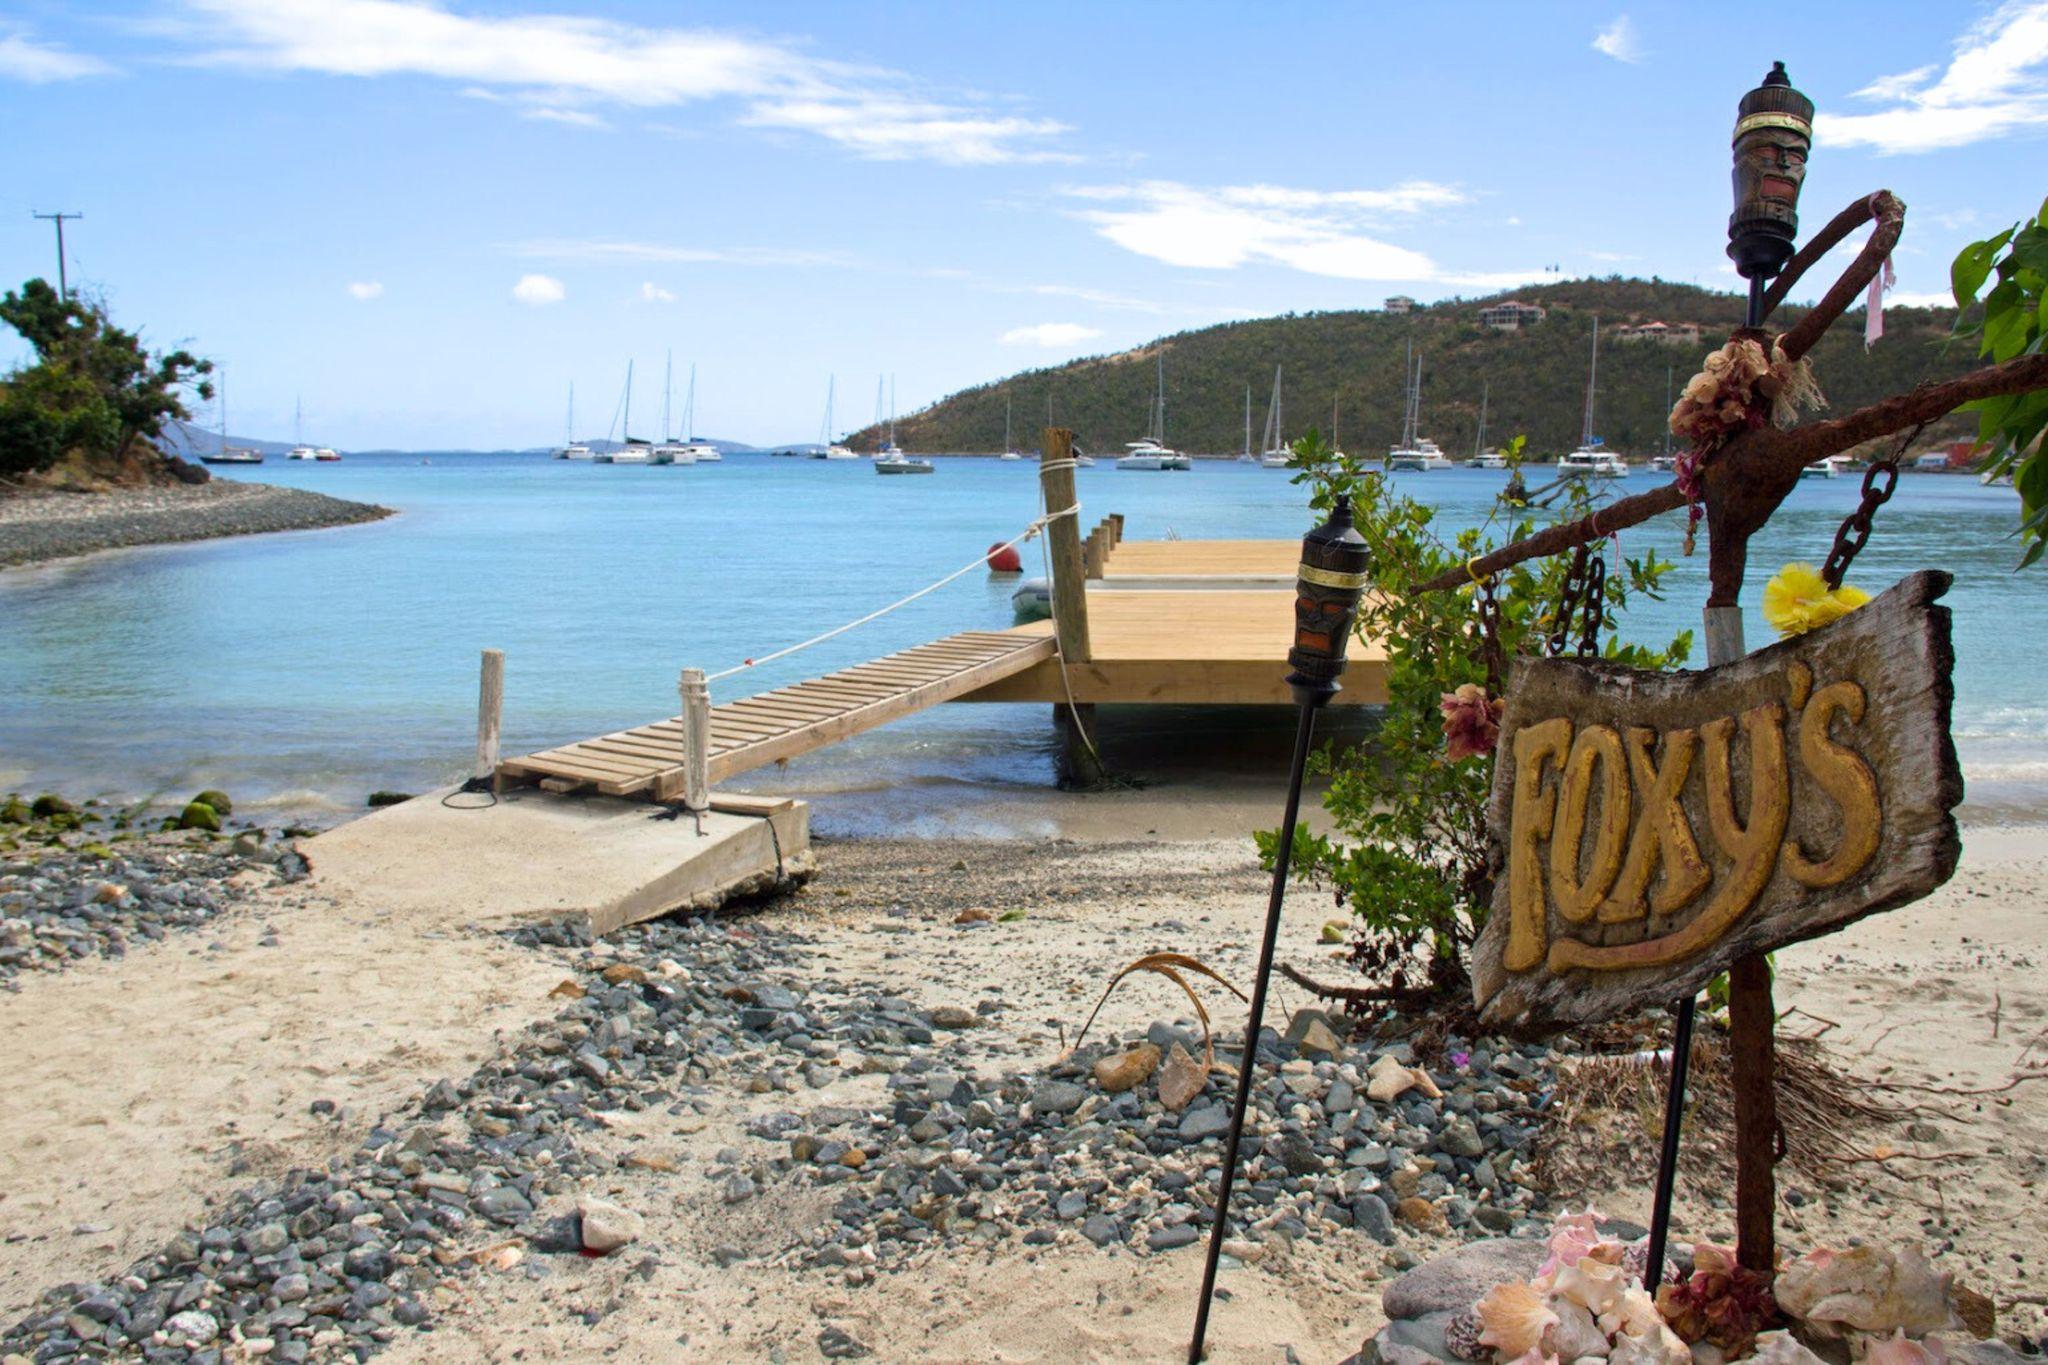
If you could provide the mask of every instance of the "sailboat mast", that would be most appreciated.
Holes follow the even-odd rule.
[[[1012,436],[1012,411],[1013,397],[1006,392],[1005,421],[1005,428],[1003,452],[1007,453],[1015,447]]]
[[[625,388],[623,404],[622,433],[623,442],[630,443],[630,410],[633,374],[633,361],[629,359],[629,365]]]
[[[671,408],[672,404],[672,349],[666,353],[663,414],[662,428],[663,432],[662,440],[665,444],[670,441],[672,436]]]
[[[1155,406],[1155,424],[1154,439],[1162,446],[1165,442],[1165,411],[1162,349],[1156,358],[1157,366],[1157,386]]]
[[[1340,391],[1333,391],[1330,444],[1333,450],[1339,448],[1338,431],[1339,405]]]
[[[565,431],[565,446],[574,443],[574,384],[571,380],[568,387],[568,400]]]
[[[828,394],[823,427],[821,434],[821,444],[829,447],[832,442],[834,401],[836,382],[836,376],[828,376]]]
[[[227,433],[227,408],[225,396],[225,365],[218,367],[219,377],[218,387],[219,395],[220,452],[224,456],[228,450]]]
[[[897,410],[895,377],[892,373],[889,377],[889,423],[888,430],[890,446],[894,446],[896,442],[896,420]]]
[[[1589,365],[1589,378],[1586,395],[1581,446],[1585,448],[1592,446],[1594,433],[1594,409],[1597,386],[1598,317],[1594,314],[1592,324],[1592,338]]]
[[[1665,409],[1668,416],[1672,408],[1673,376],[1673,368],[1667,364],[1667,388]],[[1665,424],[1663,442],[1663,454],[1669,456],[1671,449],[1671,433],[1668,419]]]
[[[1412,448],[1419,438],[1423,364],[1423,357],[1417,356],[1415,360],[1413,398],[1412,402],[1413,410],[1410,419],[1410,435],[1409,444]]]
[[[1477,430],[1475,434],[1475,444],[1474,453],[1475,459],[1480,454],[1485,434],[1488,405],[1488,400],[1490,396],[1490,383],[1483,381],[1482,396],[1482,403]]]
[[[1248,382],[1245,387],[1243,453],[1246,458],[1250,458],[1251,452],[1250,420],[1251,416],[1251,387]]]
[[[294,441],[294,445],[303,445],[302,424],[302,399],[295,396]]]

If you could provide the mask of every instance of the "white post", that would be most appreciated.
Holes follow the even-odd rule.
[[[706,810],[709,804],[708,762],[711,732],[711,704],[704,670],[696,668],[686,668],[681,671],[679,683],[685,756],[684,806],[694,811]]]
[[[494,776],[500,757],[500,726],[503,696],[504,656],[502,650],[484,649],[481,656],[480,689],[475,767],[473,775],[480,780]]]

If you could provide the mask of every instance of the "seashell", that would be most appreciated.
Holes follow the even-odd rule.
[[[1552,1293],[1583,1307],[1596,1316],[1612,1311],[1620,1301],[1630,1282],[1625,1270],[1619,1264],[1601,1260],[1589,1254],[1573,1265],[1561,1267],[1553,1278]]]
[[[1368,1070],[1367,1096],[1376,1102],[1388,1102],[1412,1088],[1420,1089],[1427,1098],[1441,1098],[1441,1092],[1424,1068],[1403,1066],[1392,1055],[1383,1053]]]
[[[1610,1335],[1624,1335],[1639,1337],[1655,1334],[1666,1325],[1650,1293],[1639,1285],[1631,1283],[1622,1293],[1611,1308],[1599,1315],[1599,1325]]]
[[[1505,1360],[1540,1351],[1544,1331],[1560,1320],[1535,1289],[1526,1282],[1513,1281],[1494,1286],[1475,1308],[1482,1322],[1481,1343],[1491,1347]]]
[[[1504,1365],[1560,1365],[1557,1357],[1544,1354],[1540,1348],[1533,1348],[1515,1358]]]
[[[1697,1341],[1689,1343],[1692,1365],[1725,1365],[1727,1357],[1725,1352],[1719,1347],[1708,1341]]]
[[[1546,1245],[1547,1258],[1539,1268],[1538,1277],[1552,1274],[1559,1266],[1574,1265],[1600,1241],[1597,1225],[1598,1213],[1590,1208],[1580,1214],[1563,1214],[1555,1221]]]
[[[1961,1326],[1950,1297],[1951,1275],[1936,1272],[1915,1248],[1891,1249],[1862,1246],[1840,1251],[1819,1248],[1781,1271],[1774,1287],[1775,1298],[1786,1313],[1822,1333],[1839,1336],[1849,1329],[1886,1336],[1900,1329],[1912,1337]]]
[[[1788,1331],[1782,1329],[1759,1334],[1756,1340],[1755,1353],[1750,1359],[1758,1365],[1825,1365],[1824,1360],[1800,1342]]]
[[[1480,1340],[1482,1325],[1475,1310],[1468,1309],[1455,1314],[1445,1325],[1444,1334],[1447,1349],[1454,1358],[1467,1361],[1480,1361],[1491,1360],[1492,1354]]]
[[[1937,1336],[1915,1341],[1900,1331],[1889,1337],[1870,1337],[1865,1340],[1861,1354],[1864,1365],[1946,1365],[1948,1357],[1945,1346]]]
[[[1702,1239],[1694,1243],[1692,1253],[1694,1272],[1712,1275],[1731,1273],[1739,1264],[1736,1249]]]
[[[1657,1331],[1639,1336],[1623,1335],[1615,1340],[1608,1358],[1610,1365],[1692,1365],[1692,1355],[1685,1343],[1661,1323]]]
[[[1544,1349],[1564,1360],[1576,1360],[1583,1357],[1606,1357],[1611,1349],[1608,1334],[1600,1328],[1593,1315],[1587,1308],[1567,1298],[1553,1295],[1544,1301],[1555,1316],[1555,1321],[1542,1334],[1541,1343]],[[1918,1362],[1898,1361],[1892,1365],[1922,1365]]]

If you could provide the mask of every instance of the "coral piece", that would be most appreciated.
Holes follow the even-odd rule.
[[[1482,1344],[1492,1347],[1501,1357],[1511,1359],[1539,1351],[1544,1332],[1559,1321],[1558,1315],[1547,1306],[1542,1296],[1527,1283],[1513,1281],[1494,1286],[1478,1304],[1476,1310],[1483,1327],[1480,1337]]]
[[[1738,1264],[1731,1250],[1703,1240],[1694,1246],[1694,1272],[1689,1278],[1664,1284],[1657,1292],[1656,1306],[1677,1335],[1687,1342],[1708,1341],[1733,1357],[1748,1353],[1758,1333],[1777,1324],[1780,1316],[1769,1279]]]
[[[1541,1343],[1544,1350],[1567,1362],[1587,1357],[1604,1357],[1610,1353],[1609,1335],[1597,1324],[1593,1313],[1577,1302],[1552,1294],[1544,1301],[1556,1320],[1542,1334]],[[1916,1362],[1899,1361],[1892,1365],[1920,1365]]]
[[[1962,1326],[1951,1297],[1952,1276],[1935,1271],[1915,1248],[1890,1250],[1870,1245],[1840,1250],[1818,1249],[1785,1268],[1778,1277],[1775,1295],[1784,1311],[1824,1336],[1839,1336],[1850,1330],[1887,1335],[1900,1329],[1915,1337]]]
[[[1801,1343],[1787,1330],[1779,1329],[1760,1334],[1757,1338],[1755,1354],[1750,1358],[1758,1365],[1825,1365],[1825,1361]]]
[[[1454,1315],[1445,1325],[1444,1336],[1447,1349],[1457,1359],[1476,1362],[1491,1359],[1491,1353],[1480,1338],[1483,1325],[1476,1311],[1468,1309]]]

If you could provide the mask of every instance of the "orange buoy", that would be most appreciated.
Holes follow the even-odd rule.
[[[995,574],[1016,574],[1022,572],[1021,556],[1015,546],[997,543],[990,547],[986,559],[990,571]]]

